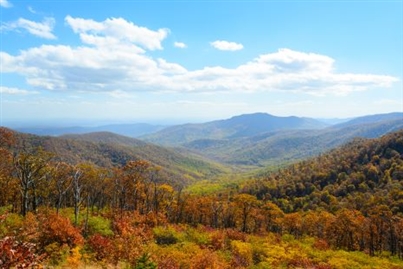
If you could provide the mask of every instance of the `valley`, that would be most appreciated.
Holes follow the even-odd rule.
[[[0,0],[0,269],[282,269],[403,269],[403,23],[402,0],[379,1],[353,0],[173,1],[109,1],[36,1]]]
[[[3,252],[1,267],[7,268],[24,264],[74,268],[114,266],[120,268],[403,268],[403,112],[366,116],[331,125],[313,119],[293,117],[278,117],[262,113],[255,113],[199,124],[189,124],[166,127],[135,138],[104,131],[74,134],[42,135],[24,133],[5,128],[0,128],[0,248]]]

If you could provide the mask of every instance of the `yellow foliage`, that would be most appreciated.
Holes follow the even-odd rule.
[[[231,242],[231,247],[232,251],[236,257],[240,259],[241,264],[245,266],[248,266],[253,264],[253,253],[252,246],[250,243],[244,242],[237,240],[235,240]]]
[[[289,243],[280,243],[275,244],[271,245],[272,244],[265,244],[267,257],[266,261],[276,268],[282,265],[286,265],[295,263],[297,261],[304,261],[308,260],[307,253],[303,251],[299,245],[293,242]]]
[[[70,268],[78,268],[80,264],[80,259],[81,261],[82,256],[80,252],[80,248],[81,247],[77,246],[70,250],[70,255],[71,256],[67,257],[67,266]]]

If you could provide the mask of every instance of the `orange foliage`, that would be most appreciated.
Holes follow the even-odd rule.
[[[42,223],[41,227],[42,233],[41,243],[45,246],[52,243],[57,243],[61,245],[66,244],[72,247],[83,244],[84,240],[81,234],[80,235],[80,230],[73,226],[71,222],[68,218],[60,216],[55,213],[52,213],[41,216]]]
[[[92,250],[95,254],[95,259],[99,261],[105,260],[110,256],[112,244],[111,239],[98,234],[94,234],[96,235],[91,236],[87,241]]]
[[[225,262],[220,260],[215,253],[212,252],[208,250],[206,250],[196,254],[192,259],[191,269],[222,269],[229,268],[229,265],[225,264]]]
[[[231,240],[246,241],[246,234],[236,230],[232,229],[227,229],[226,232],[227,237],[230,241]]]
[[[38,264],[44,257],[36,254],[35,251],[35,244],[31,243],[17,241],[15,237],[6,237],[0,240],[0,268],[12,268],[10,267],[21,268],[33,267]]]
[[[139,256],[144,252],[143,249],[144,245],[152,238],[152,234],[151,230],[147,225],[148,219],[146,215],[142,215],[135,211],[136,212],[128,212],[124,213],[121,217],[118,217],[114,220],[113,225],[115,231],[116,237],[110,242],[111,246],[111,250],[109,253],[109,259],[115,263],[116,263],[120,260],[124,260],[131,264],[135,264]]]
[[[329,245],[326,240],[320,239],[316,239],[313,245],[313,247],[319,250],[327,250],[329,249]]]

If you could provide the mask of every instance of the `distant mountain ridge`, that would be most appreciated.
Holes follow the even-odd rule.
[[[155,133],[141,137],[140,138],[146,141],[158,144],[165,145],[175,146],[179,145],[200,139],[231,139],[254,136],[260,134],[272,131],[299,129],[320,129],[329,125],[311,118],[302,118],[293,116],[287,117],[281,117],[275,116],[265,113],[255,113],[253,114],[246,114],[232,117],[232,118],[197,124],[186,124],[169,127]]]
[[[145,123],[136,123],[134,124],[114,124],[104,125],[93,127],[83,127],[79,126],[65,127],[51,127],[47,126],[39,127],[41,126],[35,127],[36,126],[28,127],[22,127],[15,128],[13,129],[19,132],[40,135],[44,135],[57,136],[69,134],[83,134],[97,132],[109,132],[117,134],[134,138],[138,137],[155,132],[161,130],[167,126],[153,125]]]
[[[403,113],[389,113],[356,118],[344,123],[334,125],[320,129],[299,130],[299,129],[289,130],[277,130],[250,136],[238,137],[231,137],[220,139],[216,139],[207,137],[190,141],[177,145],[222,163],[233,165],[260,166],[275,165],[286,163],[316,155],[348,142],[357,137],[372,138],[376,138],[388,133],[403,129]]]
[[[403,129],[403,121],[399,120],[392,120],[390,121],[376,122],[336,128],[331,127],[319,130],[299,130],[279,131],[265,134],[236,141],[235,140],[222,142],[225,146],[221,148],[216,146],[216,148],[199,150],[198,152],[203,152],[207,156],[214,156],[209,154],[215,154],[214,160],[230,164],[240,164],[264,166],[276,163],[278,164],[302,159],[316,155],[346,143],[358,137],[367,138],[376,138],[389,133]]]
[[[36,137],[30,141],[41,141],[43,145],[56,144],[55,150],[63,151],[65,157],[72,159],[89,160],[104,163],[119,163],[133,157],[147,159],[159,165],[178,168],[185,163],[190,164],[192,172],[199,173],[193,169],[195,164],[200,165],[202,174],[211,168],[215,171],[220,170],[216,162],[234,167],[238,169],[262,167],[288,163],[316,155],[353,140],[358,137],[369,138],[376,138],[388,133],[403,129],[403,113],[395,113],[372,115],[357,118],[338,124],[328,126],[320,121],[309,118],[289,117],[278,117],[263,113],[255,113],[237,116],[227,119],[198,124],[187,124],[168,127],[155,133],[140,137],[140,140],[110,133],[100,132],[85,134],[70,134],[52,138]],[[190,159],[182,159],[189,155]],[[94,152],[94,156],[89,153]]]
[[[334,125],[333,124],[333,128],[338,128],[357,125],[364,124],[371,124],[373,123],[386,121],[401,120],[403,123],[403,113],[399,112],[392,112],[394,113],[379,114],[369,115],[355,118],[345,122]]]

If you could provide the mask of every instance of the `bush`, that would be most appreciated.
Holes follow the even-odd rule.
[[[150,260],[150,255],[145,253],[136,261],[135,267],[134,265],[133,269],[157,269],[157,265],[155,263]]]
[[[102,261],[106,259],[110,254],[111,256],[111,241],[110,239],[99,234],[96,234],[92,236],[87,241],[89,246],[94,253],[95,255],[95,259],[98,261]]]
[[[74,227],[68,218],[52,213],[47,215],[42,216],[43,220],[42,221],[42,233],[40,241],[44,247],[50,244],[57,243],[61,245],[67,244],[69,247],[73,247],[77,245],[83,245],[84,240],[78,229]]]
[[[178,238],[177,232],[172,228],[170,227],[161,227],[161,226],[153,229],[154,238],[155,238],[157,244],[160,245],[170,245],[175,244],[179,241]]]
[[[208,233],[201,230],[202,229],[197,229],[190,227],[189,226],[187,230],[186,228],[186,240],[192,242],[196,243],[198,245],[202,246],[206,246],[210,244],[210,240],[209,235]]]
[[[0,236],[4,237],[5,236],[9,235],[9,236],[13,235],[17,236],[19,233],[20,229],[22,229],[23,225],[23,217],[17,214],[13,213],[10,213],[2,215],[0,223]]]
[[[43,256],[40,256],[35,253],[35,244],[31,243],[17,241],[15,237],[7,236],[0,240],[0,268],[10,268],[15,267],[19,268],[20,266],[24,265],[24,267],[33,267],[39,263],[43,258]]]
[[[113,232],[111,228],[111,221],[101,216],[90,216],[88,220],[88,231],[89,235],[100,234],[98,235],[107,236],[113,236]]]
[[[44,250],[46,254],[48,263],[51,265],[59,265],[65,263],[70,251],[70,248],[66,245],[62,245],[62,246],[55,242],[45,246]]]
[[[234,265],[238,266],[242,266],[246,267],[252,265],[253,263],[253,256],[252,245],[249,243],[244,242],[236,240],[235,240],[231,242],[231,248],[234,255]]]

